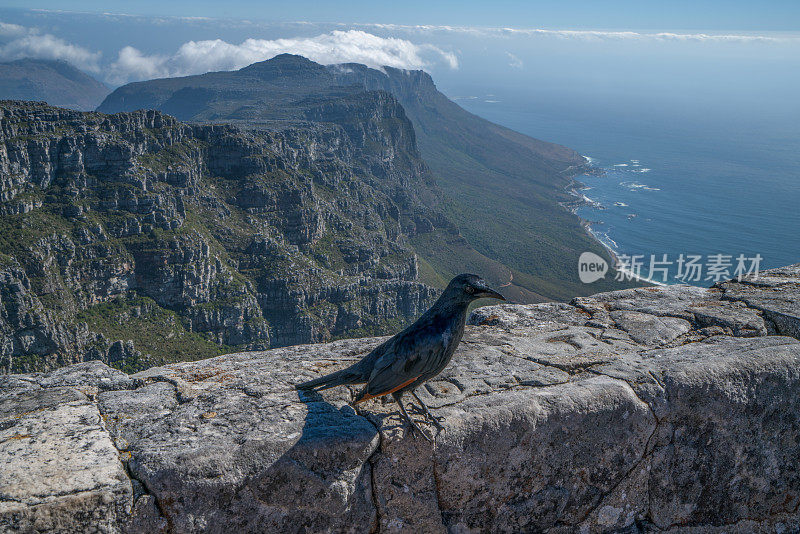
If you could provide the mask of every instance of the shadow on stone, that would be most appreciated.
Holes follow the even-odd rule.
[[[239,519],[248,517],[247,524],[241,526],[246,529],[288,532],[300,530],[320,531],[327,530],[340,531],[369,532],[377,519],[377,512],[372,499],[372,468],[368,458],[377,450],[380,440],[377,428],[365,418],[358,415],[348,404],[338,408],[314,392],[298,392],[299,400],[308,407],[299,439],[267,468],[251,474],[237,493],[236,502],[247,509],[230,515]],[[257,454],[260,446],[256,445],[252,453]],[[244,445],[240,454],[248,454]]]

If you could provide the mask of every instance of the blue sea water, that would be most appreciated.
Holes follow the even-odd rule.
[[[761,255],[760,269],[800,263],[800,109],[797,98],[786,102],[764,102],[747,105],[740,102],[692,103],[671,101],[669,106],[658,100],[597,100],[559,95],[538,95],[534,98],[509,92],[485,98],[461,98],[457,102],[471,112],[534,137],[566,145],[589,157],[602,172],[578,178],[588,187],[581,192],[598,205],[578,209],[578,215],[591,223],[592,232],[618,255],[644,256],[642,274],[648,276],[650,255],[673,262],[666,283],[686,282],[709,286],[719,275],[707,280],[710,255],[731,256],[730,274],[734,273],[739,254],[749,259]],[[700,280],[675,280],[679,255],[702,255],[703,272]],[[660,271],[655,279],[663,280]]]

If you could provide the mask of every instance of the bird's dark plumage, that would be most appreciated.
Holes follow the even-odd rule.
[[[490,289],[479,276],[464,273],[453,278],[436,303],[414,323],[376,348],[361,360],[346,369],[297,385],[297,389],[318,391],[345,384],[366,384],[354,401],[359,403],[372,398],[392,394],[400,406],[403,414],[415,428],[419,429],[406,413],[401,400],[403,392],[410,391],[421,404],[426,413],[431,414],[413,390],[442,371],[449,362],[463,335],[468,307],[471,302],[482,297],[505,299],[498,293]]]

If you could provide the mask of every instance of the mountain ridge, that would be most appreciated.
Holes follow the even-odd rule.
[[[459,236],[426,235],[413,243],[435,274],[432,278],[445,279],[471,267],[489,266],[490,275],[503,284],[512,281],[511,291],[519,302],[538,302],[601,290],[618,289],[627,285],[605,279],[590,287],[579,282],[576,267],[579,254],[589,250],[611,260],[606,250],[584,230],[576,216],[561,205],[574,199],[567,190],[586,161],[571,149],[525,136],[467,112],[438,91],[432,78],[423,71],[406,71],[385,66],[381,71],[353,63],[324,66],[297,55],[284,54],[234,71],[222,71],[193,76],[137,82],[115,89],[97,109],[106,113],[143,108],[158,109],[184,120],[200,122],[230,122],[248,127],[279,129],[299,123],[324,122],[330,118],[311,110],[341,98],[353,98],[372,90],[386,91],[397,98],[414,126],[420,153],[433,171],[439,186],[444,191],[447,215],[455,222],[460,232]]]
[[[46,101],[51,105],[84,111],[93,111],[112,90],[90,75],[62,60],[52,60],[24,58],[8,62],[0,62],[0,99],[42,101]]]

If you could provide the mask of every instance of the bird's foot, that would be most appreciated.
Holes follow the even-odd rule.
[[[439,430],[445,429],[441,423],[446,419],[442,416],[435,416],[425,405],[421,408],[416,406],[417,405],[412,405],[414,410],[416,414],[424,416],[427,421],[434,426]]]
[[[408,422],[410,424],[410,428],[412,433],[419,433],[427,442],[432,442],[432,440],[422,429],[415,421],[409,419]]]
[[[412,404],[417,413],[423,414],[439,431],[443,430],[444,428],[441,423],[446,418],[434,415],[423,401],[417,394],[414,390],[412,394],[419,404],[419,407]]]
[[[439,416],[435,415],[431,412],[428,410],[426,410],[426,415],[430,420],[435,421],[439,423],[445,420],[445,416]]]
[[[442,421],[444,421],[444,417],[437,416],[432,414],[429,410],[412,405],[414,410],[415,415],[420,415],[425,418],[425,422],[431,424],[440,430],[443,430]]]
[[[427,412],[422,408],[413,403],[410,403],[411,409],[410,411],[415,415],[419,415],[427,418]]]
[[[413,419],[406,413],[402,414],[402,418],[409,426],[411,433],[418,433],[430,443],[431,439],[421,428],[418,423],[424,423],[427,421],[417,421]]]
[[[430,425],[434,427],[439,431],[444,430],[444,426],[440,423],[445,419],[442,417],[431,416],[433,414],[422,412],[417,412],[425,418],[424,420],[419,420],[416,422]]]
[[[430,423],[440,431],[444,430],[444,427],[441,422],[444,421],[444,417],[434,416],[430,413],[429,416]]]
[[[411,417],[406,410],[402,402],[401,397],[402,393],[395,394],[395,399],[400,409],[403,419],[408,422],[411,426],[412,431],[417,431],[425,439],[430,442],[433,441]],[[417,407],[412,404],[412,407],[417,411]],[[427,408],[422,404],[423,409]]]

